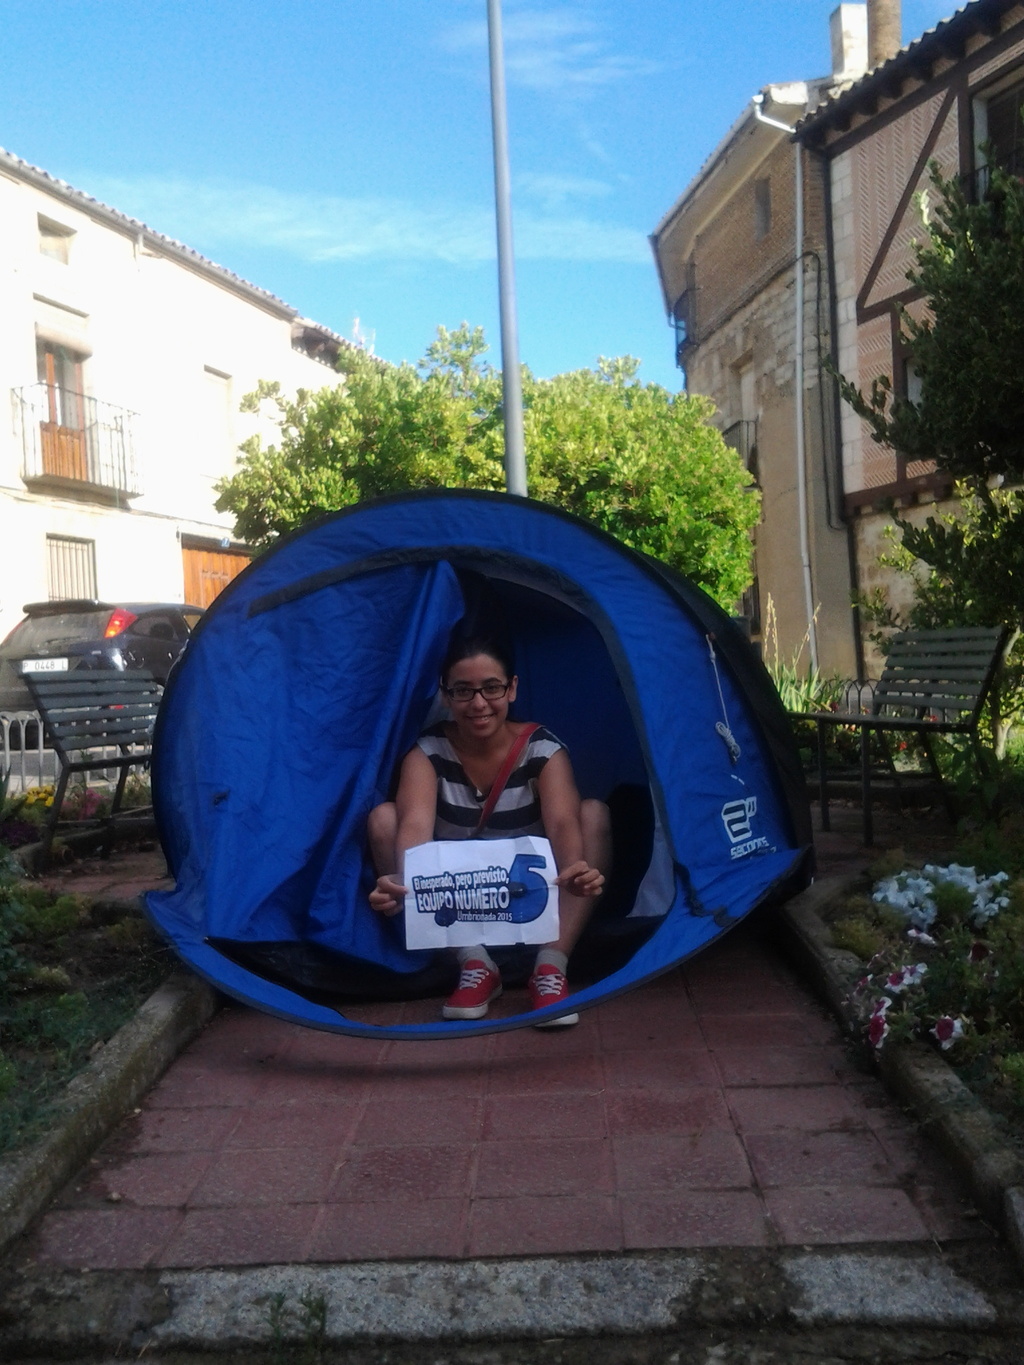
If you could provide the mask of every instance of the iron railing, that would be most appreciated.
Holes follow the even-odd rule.
[[[758,432],[758,423],[756,419],[736,421],[723,430],[722,435],[724,444],[739,453],[745,464],[749,469],[752,458],[756,459]]]
[[[13,796],[54,780],[54,754],[44,748],[43,727],[37,711],[0,712],[0,779],[7,775],[7,794]]]
[[[16,406],[20,412],[23,452],[23,478],[27,481],[82,485],[127,497],[140,495],[135,460],[132,421],[134,412],[55,385],[43,382],[14,391]]]
[[[988,197],[992,178],[992,162],[987,162],[960,176],[960,182],[966,197],[971,203],[981,203]],[[1024,179],[1024,144],[1008,148],[993,148],[993,158],[1002,170],[1019,180]]]

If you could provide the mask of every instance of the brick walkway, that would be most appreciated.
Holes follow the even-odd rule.
[[[223,1010],[42,1219],[25,1250],[41,1262],[84,1268],[184,1267],[391,1258],[462,1257],[685,1247],[937,1241],[988,1236],[945,1164],[924,1144],[875,1079],[850,1064],[836,1027],[771,948],[769,923],[754,922],[654,984],[585,1013],[578,1028],[443,1042],[374,1042],[316,1033],[234,1006]],[[867,860],[853,836],[841,830],[820,843],[825,871]],[[374,1007],[380,1020],[423,1018],[423,1004]]]

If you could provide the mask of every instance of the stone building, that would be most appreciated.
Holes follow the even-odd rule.
[[[1009,168],[1024,172],[1024,5],[1014,0],[976,0],[905,47],[900,46],[900,0],[869,0],[868,5],[842,4],[831,17],[833,71],[828,79],[768,88],[733,127],[652,237],[667,310],[676,323],[677,355],[690,389],[713,397],[726,438],[743,451],[763,490],[764,514],[754,543],[761,617],[769,594],[777,617],[777,640],[764,642],[789,662],[807,639],[801,659],[850,677],[874,671],[853,602],[855,595],[882,586],[897,607],[910,601],[911,585],[880,564],[893,502],[912,522],[950,504],[951,480],[940,470],[876,445],[862,421],[838,399],[837,386],[820,364],[826,357],[864,390],[880,375],[889,375],[898,391],[914,395],[914,366],[900,335],[899,310],[924,308],[906,278],[922,228],[917,195],[928,186],[928,163],[961,177],[972,193],[986,192],[986,147]],[[801,170],[803,223],[796,227],[794,141]],[[748,604],[757,625],[758,603]]]
[[[755,584],[744,604],[755,637],[774,656],[852,675],[856,667],[848,546],[838,485],[835,386],[821,366],[833,343],[827,267],[828,207],[821,161],[794,145],[789,131],[810,112],[865,71],[866,63],[866,6],[843,3],[831,17],[832,72],[822,78],[767,86],[758,93],[651,236],[666,307],[676,327],[677,359],[689,390],[713,397],[726,441],[742,453],[761,490],[763,513],[755,538]]]
[[[258,419],[239,414],[239,401],[261,378],[279,380],[285,392],[327,385],[342,340],[272,295],[6,152],[0,152],[0,384],[8,396],[8,418],[0,424],[0,639],[20,619],[23,602],[59,598],[183,601],[204,605],[247,561],[246,549],[231,540],[232,518],[215,512],[213,484],[234,469],[238,444],[258,427]]]

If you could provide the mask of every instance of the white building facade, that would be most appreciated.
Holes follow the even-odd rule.
[[[285,393],[331,385],[341,337],[299,316],[295,309],[159,233],[99,203],[6,152],[0,151],[0,483],[0,640],[18,622],[25,602],[90,596],[105,600],[190,602],[203,607],[247,561],[246,549],[232,540],[232,518],[215,510],[214,483],[234,471],[239,444],[260,427],[258,418],[239,413],[239,401],[260,379],[277,380]]]

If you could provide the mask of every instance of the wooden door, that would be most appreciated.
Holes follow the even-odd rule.
[[[218,550],[190,547],[183,547],[184,588],[185,602],[191,605],[207,607],[216,597],[249,563],[249,556],[239,551]]]
[[[73,388],[59,382],[54,350],[48,346],[42,356],[47,393],[48,419],[40,423],[42,469],[44,474],[84,482],[88,480],[88,472],[80,361],[69,360],[63,367],[69,370]]]

